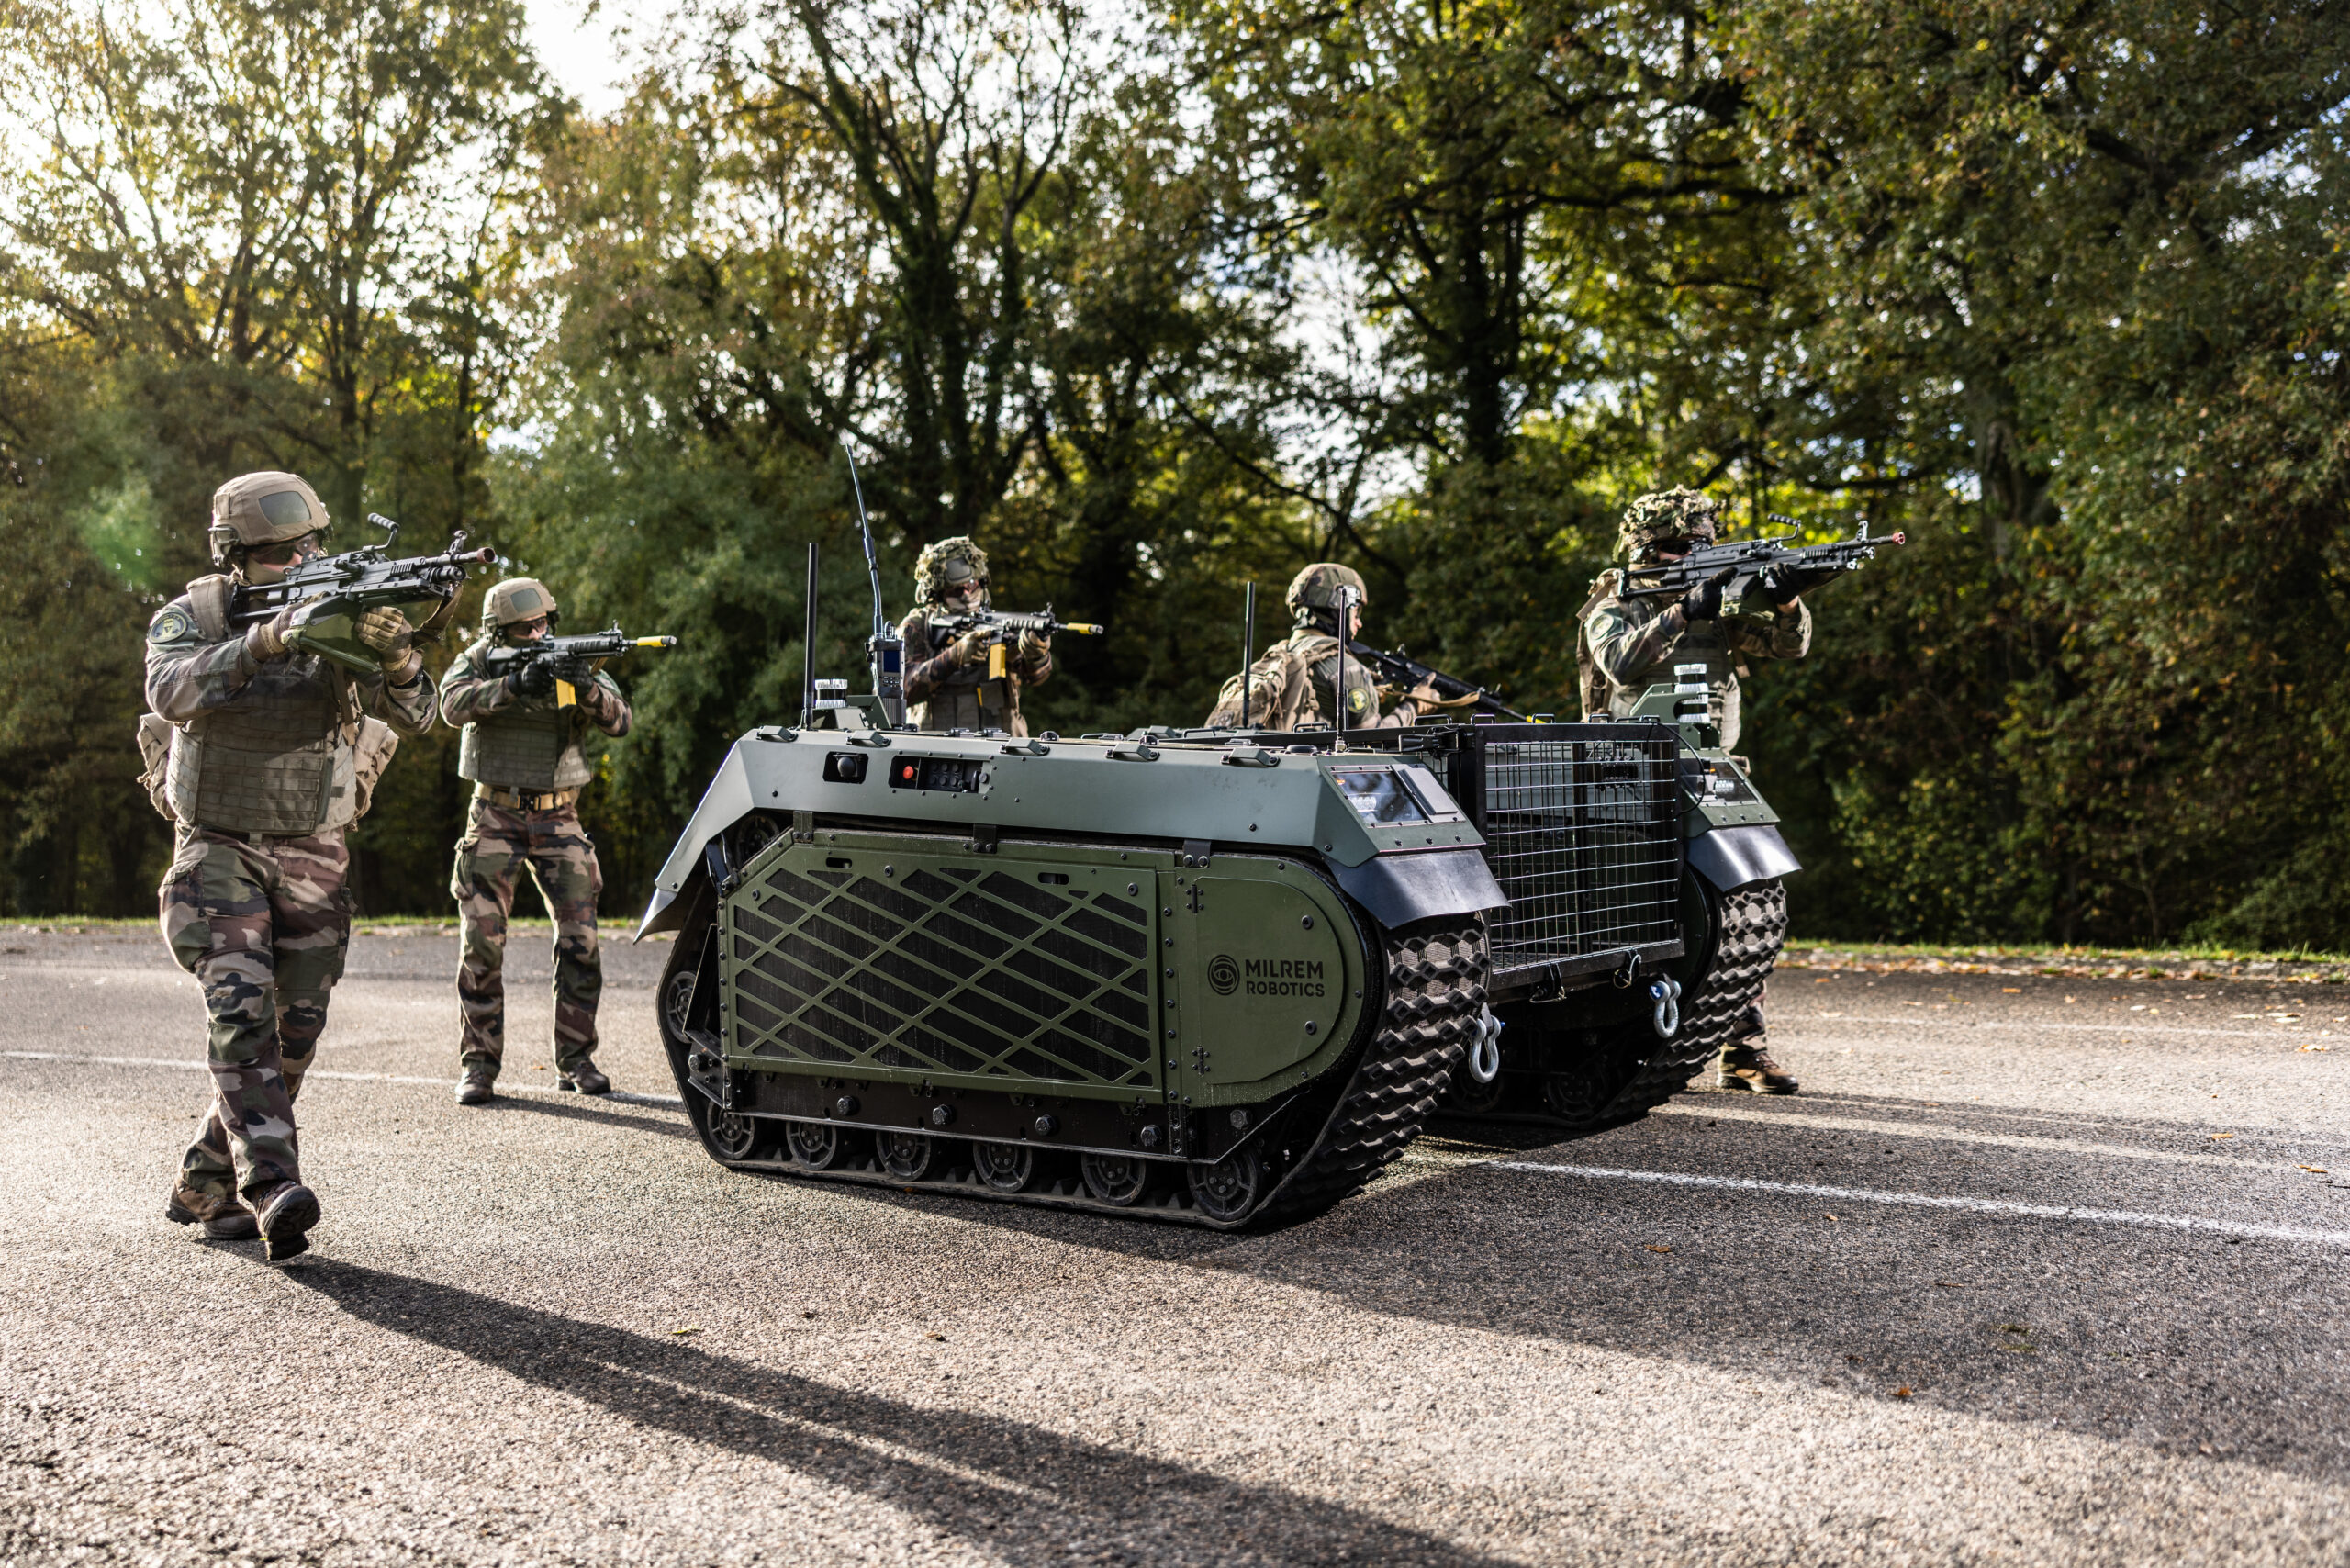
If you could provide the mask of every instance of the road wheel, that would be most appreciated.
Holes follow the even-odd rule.
[[[1034,1180],[1037,1163],[1035,1150],[1025,1145],[980,1141],[971,1145],[974,1166],[980,1179],[987,1187],[996,1192],[1014,1193],[1026,1190]]]
[[[1143,1200],[1151,1183],[1154,1163],[1136,1156],[1088,1153],[1083,1156],[1080,1165],[1082,1179],[1089,1193],[1099,1201],[1120,1207],[1132,1206]]]
[[[1186,1171],[1194,1201],[1203,1214],[1220,1222],[1237,1221],[1251,1212],[1262,1199],[1269,1185],[1267,1168],[1259,1148],[1253,1143],[1212,1166],[1191,1165]]]
[[[877,1149],[882,1168],[889,1176],[902,1182],[919,1182],[931,1177],[939,1162],[939,1143],[929,1136],[914,1132],[889,1131],[877,1134]]]

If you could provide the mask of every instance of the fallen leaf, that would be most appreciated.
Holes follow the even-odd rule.
[[[1913,1391],[1910,1385],[1903,1384],[1893,1391],[1895,1397],[1903,1398],[1911,1397]]]
[[[926,1333],[925,1338],[930,1340],[943,1342],[946,1337],[942,1333],[934,1331]]]
[[[1814,984],[1821,984],[1831,983],[1833,977],[1820,977],[1815,980]]]
[[[1962,1282],[1942,1281],[1932,1282],[1938,1288],[1946,1288],[1956,1289],[1968,1288],[1965,1284]]]
[[[675,1336],[690,1336],[702,1332],[698,1326],[688,1326],[674,1328],[670,1331]]]
[[[2020,994],[2020,988],[2002,988],[2002,994]]]
[[[1824,1216],[1830,1221],[1839,1221],[1839,1216],[1832,1213],[1829,1213]]]
[[[2209,1136],[2213,1140],[2232,1139],[2236,1134],[2230,1132]]]
[[[2297,1047],[2298,1051],[2305,1053],[2322,1053],[2329,1051],[2333,1047],[2327,1045],[2303,1045]]]
[[[1645,1244],[1646,1249],[1657,1254],[1669,1254],[1672,1250],[1671,1246],[1653,1244]]]
[[[2299,1168],[2307,1172],[2322,1174],[2329,1173],[2328,1168],[2318,1167],[2311,1165],[2303,1165]]]

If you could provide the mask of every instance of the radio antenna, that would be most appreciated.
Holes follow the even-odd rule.
[[[894,728],[903,724],[904,711],[901,661],[903,642],[895,635],[886,617],[875,544],[861,489],[850,433],[844,430],[838,438],[847,462],[858,512],[863,547],[868,568],[872,602],[872,632],[868,644],[874,693],[881,709],[884,724]]]
[[[1250,729],[1250,676],[1253,666],[1257,585],[1250,580],[1245,588],[1244,636],[1242,654],[1240,728],[1244,731]]]

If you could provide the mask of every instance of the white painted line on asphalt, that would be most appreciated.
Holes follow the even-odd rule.
[[[1891,1136],[2076,1155],[2127,1158],[2256,1170],[2270,1168],[2241,1156],[2210,1152],[2154,1148],[2051,1137],[1964,1131],[1920,1122],[1903,1122],[1691,1104],[1671,1103],[1654,1108],[1653,1114],[1777,1125],[1879,1136]],[[2209,1134],[2180,1135],[2209,1140]],[[2280,1164],[2274,1169],[2296,1168]]]
[[[2010,1023],[1930,1016],[1923,1013],[1906,1015],[1882,1016],[1814,1013],[1798,1014],[1790,1013],[1781,1018],[1782,1028],[1790,1024],[1814,1025],[1841,1023],[2076,1032],[2099,1032],[2136,1035],[2185,1035],[2243,1038],[2287,1038],[2321,1037],[2331,1031],[2317,1032],[2279,1027],[2266,1031],[2243,1031],[2173,1025],[2155,1023],[2108,1025],[2027,1020]]]
[[[2247,1224],[2164,1214],[2029,1204],[1963,1196],[1915,1193],[1683,1173],[1498,1160],[1485,1162],[1488,1169],[1802,1196],[1840,1201],[1960,1210],[2021,1217],[2056,1219],[2350,1247],[2350,1232]]]
[[[0,1052],[0,1059],[43,1061],[124,1067],[138,1067],[208,1071],[208,1063],[172,1058],[148,1058],[10,1050]],[[303,1075],[308,1079],[419,1085],[453,1089],[457,1081],[432,1077],[313,1070]],[[604,1095],[583,1098],[679,1110],[685,1107],[678,1097],[640,1094],[615,1091]],[[499,1087],[498,1092],[552,1095],[573,1093],[552,1085],[517,1083]]]

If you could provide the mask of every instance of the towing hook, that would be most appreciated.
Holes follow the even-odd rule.
[[[1502,1067],[1497,1041],[1504,1025],[1488,1006],[1483,1008],[1472,1022],[1472,1038],[1469,1045],[1466,1059],[1469,1073],[1473,1081],[1481,1085],[1489,1084],[1496,1079]]]
[[[1681,988],[1678,982],[1668,977],[1651,982],[1647,991],[1653,1002],[1652,1023],[1656,1035],[1662,1039],[1671,1039],[1677,1035],[1680,1025],[1679,1000],[1681,995]]]

